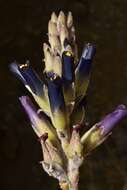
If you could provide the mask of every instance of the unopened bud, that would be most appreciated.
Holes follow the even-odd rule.
[[[52,12],[51,16],[51,20],[53,23],[57,23],[57,16],[55,12]]]
[[[58,35],[57,28],[57,27],[56,23],[55,23],[50,20],[48,24],[48,34],[51,35]]]
[[[60,56],[55,56],[54,59],[53,65],[53,69],[54,73],[56,73],[60,78],[62,75],[62,64]]]
[[[72,27],[73,23],[73,17],[71,12],[68,12],[67,21],[67,27],[70,28]]]
[[[64,45],[64,43],[65,39],[69,39],[69,34],[67,29],[66,26],[64,26],[61,28],[60,35],[60,40],[63,47]]]
[[[45,71],[47,72],[51,72],[52,71],[53,63],[53,54],[52,56],[51,51],[48,45],[46,44],[44,44],[43,47],[45,59]]]
[[[61,28],[61,27],[66,26],[66,17],[64,13],[62,12],[64,11],[60,11],[58,18],[57,25],[58,32],[60,32]]]
[[[79,130],[76,129],[77,126],[75,126],[72,132],[72,134],[69,147],[69,155],[70,157],[74,157],[76,155],[80,157],[82,157],[82,153],[83,147],[80,140]]]
[[[51,46],[52,51],[55,53],[59,53],[60,54],[61,49],[61,45],[59,40],[57,36],[51,35],[53,36],[49,36],[49,42]]]

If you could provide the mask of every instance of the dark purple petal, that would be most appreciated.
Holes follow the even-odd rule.
[[[50,79],[47,81],[48,85],[48,93],[50,105],[52,115],[51,119],[52,117],[52,122],[55,128],[56,128],[62,131],[63,131],[63,129],[66,134],[64,135],[67,135],[67,130],[68,122],[67,124],[68,120],[66,110],[64,97],[63,94],[62,83],[60,79],[58,78],[57,78],[53,80]]]
[[[31,124],[35,126],[38,125],[38,121],[39,121],[43,122],[42,121],[46,123],[46,122],[50,122],[48,120],[48,118],[45,114],[45,113],[41,111],[40,113],[40,109],[39,109],[36,107],[28,96],[23,96],[19,98],[19,99],[27,114],[31,122]]]
[[[125,105],[119,105],[113,112],[109,114],[105,117],[104,118],[103,120],[96,124],[96,126],[102,129],[101,135],[102,134],[104,136],[106,136],[109,132],[110,134],[110,132],[114,126],[115,125],[123,118],[126,116],[127,116],[127,109]]]
[[[62,76],[63,80],[67,81],[68,82],[72,82],[74,79],[74,58],[72,54],[70,52],[66,51],[64,53],[63,51],[62,58],[62,63],[63,61],[62,66]]]
[[[64,99],[62,88],[62,83],[60,79],[50,80],[51,79],[47,80],[48,88],[48,94],[50,102],[50,104],[52,112],[53,112],[60,109],[60,110],[65,108],[65,104]]]
[[[44,135],[46,135],[45,138],[45,141],[48,135],[48,140],[55,146],[59,145],[58,144],[58,139],[56,133],[56,132],[53,127],[50,121],[49,122],[49,118],[41,111],[36,108],[29,97],[27,96],[23,96],[19,98],[21,103],[25,110],[31,122],[32,126],[33,129],[41,141],[43,139],[44,141]]]
[[[91,71],[92,61],[95,54],[95,46],[91,44],[87,44],[84,49],[82,55],[75,71],[75,75],[76,91],[76,97],[78,100],[78,102],[80,102],[86,94],[87,89],[89,84],[90,75]]]
[[[89,74],[91,70],[91,65],[93,58],[95,54],[95,46],[91,44],[88,43],[85,47],[82,54],[81,58],[78,65],[76,69],[76,73],[77,77],[80,77],[83,81],[82,77],[88,77]]]
[[[19,98],[20,101],[28,116],[32,124],[32,125],[36,126],[39,118],[39,115],[37,113],[37,109],[33,103],[32,103],[31,99],[27,96],[23,96]]]
[[[36,94],[37,95],[41,95],[42,97],[43,92],[43,88],[44,84],[43,83],[35,71],[33,70],[28,61],[24,64],[18,64],[15,62],[10,65],[10,67],[11,71],[15,73],[22,81],[24,84],[25,85],[29,86],[31,88],[32,92]]]
[[[25,85],[26,85],[26,81],[22,75],[19,69],[17,62],[16,61],[10,64],[10,69],[18,78],[19,76],[20,81],[21,79],[24,84]]]

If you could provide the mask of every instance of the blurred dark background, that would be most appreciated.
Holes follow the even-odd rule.
[[[90,125],[99,120],[107,113],[113,110],[119,104],[123,103],[127,105],[127,0],[106,0],[108,1],[96,0],[92,1],[86,0],[45,0],[47,1],[39,0],[0,0],[0,83],[0,91],[1,96],[0,101],[0,187],[1,190],[25,190],[29,189],[34,190],[39,190],[43,189],[48,190],[54,190],[58,189],[58,185],[56,181],[48,176],[42,169],[39,163],[42,158],[41,149],[36,137],[18,100],[19,96],[26,94],[26,91],[21,83],[9,72],[9,64],[14,60],[22,61],[28,58],[32,63],[33,67],[41,74],[42,68],[42,42],[47,41],[47,24],[52,11],[56,11],[57,13],[61,10],[66,11],[72,11],[74,17],[77,34],[77,40],[80,52],[85,42],[92,42],[96,44],[97,48],[97,53],[94,61],[91,82],[88,99],[87,119]],[[127,117],[115,128],[111,137],[88,157],[81,169],[80,190],[127,190]]]

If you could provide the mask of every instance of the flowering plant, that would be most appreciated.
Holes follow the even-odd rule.
[[[109,114],[102,120],[98,122],[83,135],[81,133],[81,129],[83,128],[85,119],[85,105],[83,104],[83,100],[86,96],[89,83],[92,63],[95,53],[95,46],[89,43],[85,45],[80,59],[78,59],[78,50],[76,42],[75,31],[72,15],[70,11],[67,16],[61,11],[58,16],[53,12],[48,24],[48,32],[49,44],[45,43],[43,45],[45,67],[43,73],[43,80],[38,75],[32,68],[28,60],[23,64],[18,64],[15,62],[11,64],[11,70],[19,77],[33,97],[38,106],[27,96],[20,97],[19,99],[29,118],[33,129],[37,135],[39,137],[43,153],[43,160],[41,163],[44,170],[51,176],[57,179],[59,182],[61,189],[66,190],[78,190],[79,168],[82,164],[86,156],[94,149],[104,141],[105,141],[110,134],[112,129],[121,119],[127,115],[127,108],[123,105],[119,105],[113,112]]]

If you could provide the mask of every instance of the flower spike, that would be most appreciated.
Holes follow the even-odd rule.
[[[45,65],[43,72],[43,79],[42,81],[33,69],[28,62],[19,65],[15,62],[11,65],[11,69],[21,80],[32,95],[39,106],[39,108],[36,107],[28,96],[23,96],[19,98],[21,103],[29,118],[33,129],[37,135],[42,149],[43,157],[43,161],[40,162],[43,168],[47,173],[49,175],[57,179],[62,190],[78,190],[79,174],[79,169],[87,155],[94,149],[107,139],[115,125],[123,118],[127,115],[127,107],[123,105],[119,105],[113,112],[104,117],[101,121],[97,123],[82,136],[79,134],[82,132],[82,128],[88,124],[86,116],[87,101],[86,100],[91,71],[92,62],[95,54],[95,45],[87,43],[82,53],[80,60],[78,58],[78,50],[76,40],[76,33],[73,18],[71,11],[66,16],[62,10],[57,16],[54,11],[51,15],[48,25],[48,43],[43,43],[43,51],[44,55],[43,62]]]

